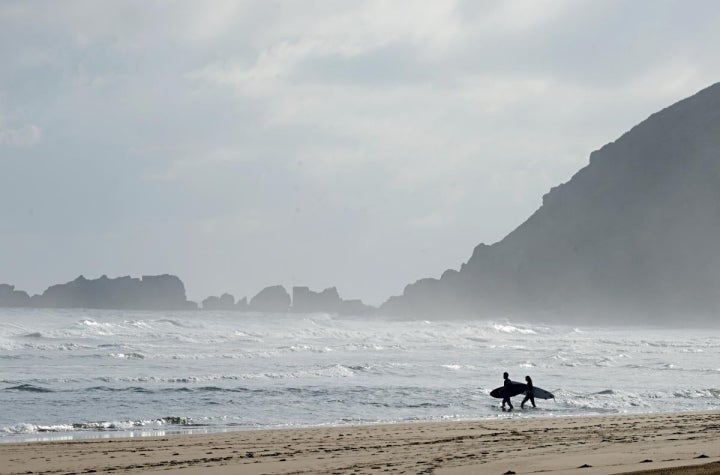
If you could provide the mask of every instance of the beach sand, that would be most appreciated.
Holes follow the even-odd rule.
[[[365,473],[448,474],[611,474],[616,473],[683,474],[720,473],[720,413],[527,418],[516,415],[496,419],[465,422],[401,424],[345,427],[231,432],[214,434],[9,444],[0,444],[0,474],[134,473],[181,474],[289,474],[300,473],[357,474]]]

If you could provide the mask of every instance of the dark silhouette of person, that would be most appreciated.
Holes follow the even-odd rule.
[[[513,406],[510,400],[512,393],[511,394],[512,388],[512,382],[509,378],[509,374],[506,372],[503,373],[504,385],[502,405],[502,410],[505,411],[506,402],[509,407],[509,411],[513,411]]]
[[[529,375],[525,377],[527,385],[527,389],[525,395],[525,397],[521,403],[521,408],[525,409],[524,408],[524,404],[529,400],[534,408],[536,407],[534,399],[534,390],[532,380]]]

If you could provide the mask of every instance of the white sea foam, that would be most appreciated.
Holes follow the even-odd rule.
[[[528,335],[535,334],[537,333],[534,330],[529,328],[521,328],[511,325],[496,324],[492,326],[495,330],[501,333],[516,333]]]

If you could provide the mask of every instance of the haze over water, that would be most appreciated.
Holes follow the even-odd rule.
[[[56,438],[98,437],[267,428],[495,418],[719,410],[720,406],[720,336],[700,329],[580,328],[508,322],[501,318],[491,321],[402,321],[334,317],[321,314],[305,315],[77,310],[0,309],[0,438],[2,442]],[[536,385],[554,393],[557,400],[537,401],[538,409],[502,413],[489,392],[501,384],[503,370],[518,381],[531,374]]]

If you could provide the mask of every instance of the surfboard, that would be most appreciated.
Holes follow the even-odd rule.
[[[510,398],[521,394],[525,394],[527,390],[527,385],[524,383],[511,381],[510,390]],[[533,386],[534,399],[554,399],[554,395],[550,392],[536,386]],[[491,391],[490,395],[495,398],[504,398],[504,391],[505,387],[501,386]]]
[[[554,395],[548,391],[545,390],[534,385],[533,390],[533,395],[535,399],[554,399]]]
[[[516,396],[523,393],[527,390],[527,385],[524,383],[511,381],[511,384],[509,390],[509,396],[511,397]],[[505,387],[501,386],[491,391],[490,395],[495,398],[505,398]]]

